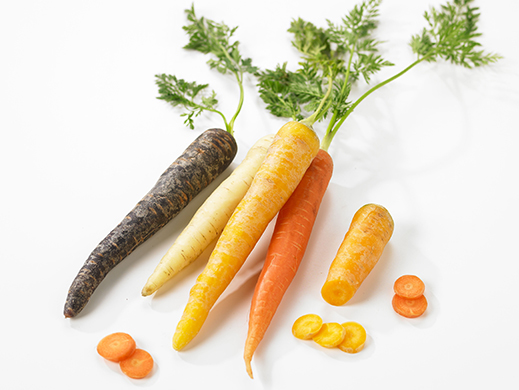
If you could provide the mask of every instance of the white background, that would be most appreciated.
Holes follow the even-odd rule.
[[[172,349],[171,339],[193,283],[208,257],[208,252],[153,297],[140,297],[142,286],[166,250],[211,190],[237,165],[257,138],[276,131],[285,121],[268,114],[257,94],[253,77],[246,78],[246,101],[235,128],[239,151],[232,168],[195,199],[182,213],[111,272],[78,318],[66,319],[61,315],[69,285],[90,252],[152,186],[169,164],[206,128],[224,126],[217,115],[201,116],[194,131],[184,127],[180,111],[157,99],[154,74],[167,73],[209,84],[219,94],[221,110],[231,117],[238,98],[234,80],[209,69],[206,55],[181,49],[188,41],[182,28],[190,1],[4,1],[0,7],[1,232],[1,291],[0,386],[5,389],[70,388],[180,388],[255,389],[320,388],[391,389],[512,388],[518,381],[518,292],[518,145],[519,65],[517,29],[518,1],[476,0],[481,11],[480,30],[482,47],[505,56],[498,64],[472,71],[442,62],[421,65],[364,101],[343,127],[330,148],[336,168],[302,264],[253,360],[254,381],[247,376],[242,358],[251,295],[265,255],[270,228],[212,312],[198,337],[180,354]],[[327,18],[336,23],[356,2],[352,0],[314,2],[267,0],[260,2],[196,0],[196,13],[239,28],[236,33],[243,54],[264,69],[285,61],[294,69],[298,59],[286,31],[293,18],[301,17],[323,27]],[[344,307],[333,307],[322,301],[320,290],[328,268],[356,210],[366,202],[380,203],[389,209],[396,223],[394,234],[380,261],[355,297]],[[422,13],[437,0],[385,0],[376,37],[386,42],[379,49],[396,66],[375,76],[373,82],[381,81],[414,61],[407,41],[425,25]],[[369,333],[365,350],[354,356],[299,340],[290,335],[293,320],[305,313],[318,313],[326,321],[358,321]],[[150,378],[138,381],[126,378],[115,364],[108,363],[95,353],[98,340],[115,331],[129,332],[155,358],[156,366]],[[425,282],[429,308],[425,316],[411,321],[399,316],[391,309],[392,285],[397,276],[409,273],[419,275]],[[361,83],[351,96],[357,97],[366,87]],[[322,123],[315,128],[322,135]]]

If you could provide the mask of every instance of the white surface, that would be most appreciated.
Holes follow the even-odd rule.
[[[0,8],[0,108],[2,189],[1,244],[2,329],[0,347],[1,387],[7,389],[66,388],[144,388],[285,389],[289,388],[356,389],[408,389],[497,388],[499,383],[517,383],[518,315],[517,200],[519,73],[516,26],[519,2],[478,0],[483,47],[506,57],[496,65],[472,71],[444,63],[421,65],[361,104],[331,146],[336,169],[323,203],[304,261],[253,360],[254,380],[247,378],[242,358],[250,300],[268,242],[267,233],[212,312],[198,337],[181,354],[171,349],[171,338],[192,284],[206,261],[208,252],[159,293],[146,299],[139,295],[144,282],[181,229],[217,183],[210,186],[175,219],[110,273],[79,317],[68,321],[61,315],[68,287],[88,254],[150,188],[165,169],[203,129],[222,125],[218,116],[203,116],[193,132],[183,126],[179,111],[158,100],[153,75],[163,72],[210,84],[219,94],[222,110],[231,116],[237,98],[234,80],[209,69],[202,54],[181,49],[188,40],[181,27],[185,22],[183,10],[191,5],[190,1],[45,1],[3,2]],[[262,2],[196,0],[197,14],[238,27],[242,53],[264,68],[287,60],[294,67],[297,59],[286,30],[292,18],[301,17],[323,26],[327,17],[336,23],[357,2],[324,0],[313,2],[266,0]],[[320,290],[328,268],[356,210],[369,201],[387,206],[397,226],[383,257],[353,300],[343,307],[331,307],[320,298]],[[377,36],[386,42],[380,52],[397,66],[374,78],[374,82],[404,67],[414,59],[406,43],[425,24],[421,13],[436,1],[384,1]],[[294,319],[305,313],[319,313],[325,321],[354,320],[364,325],[369,335],[365,351],[353,356],[293,338],[290,330]],[[141,381],[130,380],[96,354],[95,346],[103,336],[116,331],[129,332],[157,361],[153,376]],[[250,77],[246,81],[246,103],[235,127],[240,150],[233,167],[257,138],[277,130],[284,121],[267,114]],[[414,273],[424,279],[430,307],[424,317],[410,321],[395,314],[391,307],[392,283],[400,274]]]

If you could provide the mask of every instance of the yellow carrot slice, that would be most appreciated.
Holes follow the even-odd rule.
[[[312,129],[299,122],[288,122],[278,132],[248,191],[235,210],[224,229],[210,257],[208,263],[191,290],[188,302],[173,337],[173,349],[182,350],[199,332],[213,306],[239,270],[269,224],[294,191],[319,149],[319,139]]]
[[[316,343],[324,347],[328,348],[332,348],[336,347],[343,342],[346,334],[346,330],[338,323],[324,323],[319,332],[312,338]]]
[[[321,317],[315,314],[308,314],[300,317],[295,321],[292,328],[292,332],[295,337],[299,339],[306,340],[310,340],[320,331],[323,324]]]
[[[243,161],[233,172],[207,199],[195,214],[192,219],[160,261],[156,268],[146,283],[142,291],[143,296],[151,295],[183,269],[199,257],[203,252],[222,232],[232,213],[247,191],[274,138],[273,134],[264,137],[257,141],[249,151]]]
[[[366,332],[363,326],[355,322],[347,322],[342,324],[342,325],[345,330],[345,337],[342,343],[338,344],[338,348],[344,352],[351,353],[357,353],[361,351],[364,347],[365,343],[367,337]]]
[[[378,261],[393,232],[394,224],[392,217],[384,207],[374,204],[369,204],[360,208],[355,215],[335,258],[331,264],[327,278],[322,288],[321,293],[325,301],[332,305],[339,306],[344,304],[351,299]]]

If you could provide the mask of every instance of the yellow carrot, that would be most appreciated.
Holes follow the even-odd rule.
[[[288,122],[277,133],[271,146],[248,191],[235,210],[224,229],[210,257],[208,263],[191,290],[188,302],[173,337],[173,348],[180,351],[197,335],[213,306],[239,270],[270,222],[274,218],[293,192],[319,149],[319,139],[313,130],[300,122]]]
[[[394,225],[392,217],[384,207],[373,204],[369,204],[360,208],[354,216],[349,229],[330,267],[328,275],[321,291],[322,296],[330,305],[341,306],[351,299],[378,261],[393,232]]]
[[[232,173],[207,199],[197,212],[160,261],[153,273],[148,279],[142,291],[143,296],[151,295],[183,269],[199,257],[202,253],[221,233],[234,210],[249,188],[254,176],[265,157],[266,153],[274,138],[273,134],[261,138],[251,148],[242,162]]]

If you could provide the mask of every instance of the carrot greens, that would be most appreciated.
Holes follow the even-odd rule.
[[[319,29],[310,23],[301,21],[293,22],[289,31],[294,33],[293,45],[301,52],[304,61],[296,72],[297,76],[286,70],[286,64],[277,67],[275,71],[262,71],[259,86],[260,95],[267,105],[267,109],[274,115],[287,117],[288,112],[297,113],[300,108],[311,105],[308,93],[301,93],[303,85],[319,85],[326,82],[329,76],[334,77],[334,87],[329,106],[331,114],[324,137],[321,142],[321,148],[327,150],[337,132],[348,117],[364,99],[380,88],[403,75],[420,63],[443,60],[469,68],[477,67],[495,62],[501,57],[497,54],[485,52],[476,40],[481,35],[476,27],[479,17],[478,8],[471,5],[475,0],[454,0],[424,13],[427,24],[418,34],[413,35],[410,41],[410,47],[417,56],[415,61],[398,73],[373,86],[354,101],[348,101],[352,83],[361,77],[369,84],[372,75],[383,67],[393,65],[377,54],[379,41],[373,39],[370,34],[376,26],[375,18],[378,14],[378,6],[381,0],[371,0],[362,3],[354,8],[342,21],[342,25],[335,25],[329,21],[327,30]],[[307,68],[315,69],[314,63],[329,65],[329,58],[337,59],[338,56],[345,56],[343,62],[333,62],[337,73],[315,72],[310,75]],[[319,120],[326,119],[327,113],[321,112]],[[291,105],[289,110],[281,110],[287,103]],[[313,45],[318,39],[320,44]]]
[[[319,28],[309,22],[299,19],[293,21],[288,31],[293,34],[292,44],[301,54],[300,68],[295,71],[287,71],[287,64],[277,65],[274,70],[264,70],[259,73],[259,94],[267,105],[267,109],[274,115],[299,120],[304,117],[304,112],[311,112],[321,104],[327,90],[326,85],[332,84],[330,95],[322,110],[311,115],[317,121],[321,121],[331,113],[330,123],[334,123],[346,113],[351,106],[351,102],[347,100],[353,84],[362,77],[368,83],[372,75],[383,67],[394,65],[378,55],[378,41],[371,37],[377,25],[378,10],[381,0],[369,0],[355,6],[342,20],[342,25],[336,25],[328,20],[328,28]]]
[[[156,83],[159,88],[159,99],[164,100],[174,106],[181,106],[186,110],[180,115],[186,117],[185,124],[192,129],[194,128],[194,118],[198,117],[203,111],[213,112],[221,116],[229,133],[233,135],[234,123],[241,110],[244,99],[244,91],[243,87],[244,77],[246,73],[256,74],[257,68],[253,66],[251,58],[243,58],[239,50],[239,41],[232,42],[237,27],[230,28],[225,23],[218,23],[203,17],[197,17],[193,5],[190,9],[185,10],[189,24],[183,27],[189,37],[189,43],[183,48],[198,51],[205,54],[213,55],[207,62],[210,67],[223,74],[231,74],[235,76],[240,92],[238,106],[232,118],[228,121],[224,114],[217,109],[218,99],[214,90],[204,96],[203,93],[207,91],[209,84],[199,84],[195,82],[188,82],[173,75],[161,74],[156,76]]]

